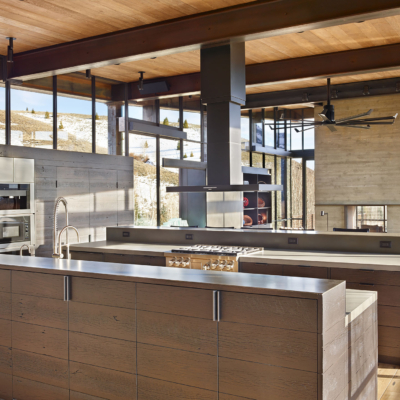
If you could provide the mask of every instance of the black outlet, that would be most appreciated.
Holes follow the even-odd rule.
[[[125,237],[130,237],[130,232],[123,231],[122,236]]]
[[[193,234],[186,234],[186,240],[193,240]]]
[[[392,246],[392,242],[390,241],[380,241],[380,248],[391,248]]]
[[[298,242],[298,239],[296,238],[288,238],[288,244],[296,244],[297,246]]]

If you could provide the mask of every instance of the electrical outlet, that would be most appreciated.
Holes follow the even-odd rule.
[[[297,246],[298,242],[298,239],[296,238],[288,238],[288,244],[296,244]]]
[[[380,248],[391,248],[392,246],[392,242],[390,241],[380,241]]]
[[[186,240],[193,240],[193,234],[186,234]]]
[[[123,231],[122,236],[125,237],[130,237],[130,232]]]

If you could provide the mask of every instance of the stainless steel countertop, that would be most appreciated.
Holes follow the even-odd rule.
[[[300,251],[278,250],[264,250],[262,252],[241,256],[240,261],[244,262],[272,264],[301,265],[314,266],[319,267],[361,269],[370,269],[388,271],[400,271],[400,255],[388,254],[375,254],[357,253],[335,252],[313,251]]]
[[[80,276],[158,284],[163,284],[215,290],[219,290],[263,294],[280,295],[290,297],[296,297],[318,299],[322,294],[339,285],[345,285],[345,281],[340,281],[321,279],[290,277],[209,271],[162,267],[97,262],[33,257],[27,257],[11,255],[0,255],[0,268],[75,276]]]

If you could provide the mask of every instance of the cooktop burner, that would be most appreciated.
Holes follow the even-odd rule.
[[[191,246],[185,247],[170,250],[174,253],[189,254],[207,254],[214,255],[235,256],[247,254],[255,252],[262,251],[262,248],[245,247],[235,246],[228,246],[206,245],[195,245]]]

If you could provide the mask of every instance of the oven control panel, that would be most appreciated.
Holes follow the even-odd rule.
[[[166,266],[169,267],[182,268],[215,271],[234,272],[238,272],[238,261],[235,257],[204,255],[201,256],[197,255],[193,257],[186,255],[173,255],[175,256],[166,257]]]

